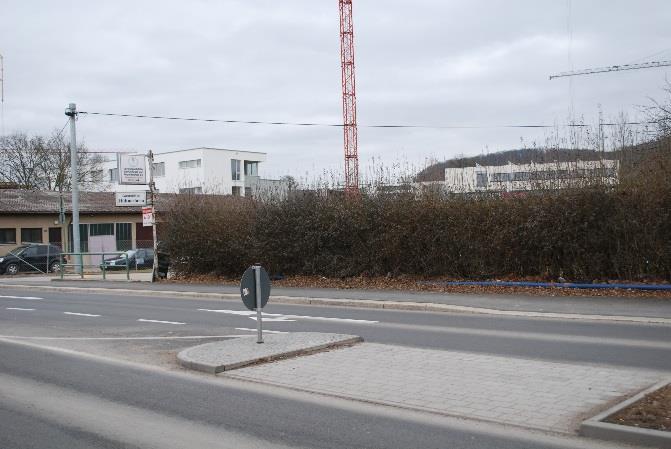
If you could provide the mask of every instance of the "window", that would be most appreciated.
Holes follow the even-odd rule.
[[[232,189],[232,195],[235,196],[241,196],[241,187],[239,186],[233,186]]]
[[[508,173],[495,173],[493,174],[492,175],[492,182],[508,182],[510,179],[510,174]]]
[[[244,164],[244,172],[245,176],[258,176],[258,164],[260,164],[256,161],[245,161]]]
[[[487,187],[488,181],[488,176],[486,172],[479,172],[481,173],[476,173],[476,187]]]
[[[153,173],[154,177],[164,177],[165,175],[165,162],[159,162],[153,164]]]
[[[531,177],[531,176],[530,172],[514,172],[513,175],[513,181],[529,181]]]
[[[251,197],[252,195],[252,188],[250,187],[245,187],[245,197]]]
[[[180,188],[179,191],[180,194],[202,194],[202,188],[200,187],[192,187],[190,188]]]
[[[42,228],[21,228],[21,243],[43,243],[42,234]]]
[[[240,173],[240,169],[241,169],[240,165],[241,161],[239,160],[232,159],[231,162],[231,168],[232,180],[237,181],[241,180]]]
[[[115,223],[115,231],[116,247],[117,251],[122,251],[132,247],[132,223]]]
[[[89,225],[80,223],[79,227],[80,231],[80,252],[88,252],[88,237]],[[69,251],[74,251],[73,238],[73,227],[70,223],[68,231],[68,246]]]
[[[191,160],[181,161],[179,163],[179,167],[180,169],[199,168],[201,167],[201,159],[193,159],[195,160]]]
[[[89,224],[89,236],[105,236],[114,235],[114,225],[111,223],[106,223],[102,224]]]
[[[0,244],[12,244],[16,243],[16,229],[14,228],[1,228],[0,231]]]
[[[112,182],[118,182],[118,168],[108,169],[109,181]]]

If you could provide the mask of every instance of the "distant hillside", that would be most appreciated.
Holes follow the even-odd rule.
[[[580,160],[586,161],[602,159],[602,155],[600,151],[585,149],[517,149],[469,157],[452,159],[432,165],[419,172],[415,179],[417,182],[434,181],[444,181],[445,168],[454,168],[471,167],[476,165],[501,166],[510,162],[516,164],[562,162]],[[623,151],[607,152],[605,158],[622,159],[625,154],[630,157],[634,154],[634,159],[639,159],[646,151],[660,142],[649,142]]]

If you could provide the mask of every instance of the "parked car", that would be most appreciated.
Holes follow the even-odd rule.
[[[153,249],[140,248],[136,249],[125,251],[126,257],[123,255],[116,255],[106,259],[100,264],[100,268],[105,270],[126,269],[126,259],[131,269],[150,268],[153,266],[154,256]]]
[[[59,247],[49,244],[30,244],[20,246],[12,250],[4,256],[0,258],[0,273],[14,275],[20,272],[32,271],[51,272],[58,272],[60,268],[59,261],[60,263],[61,250]],[[63,263],[67,263],[64,257]]]

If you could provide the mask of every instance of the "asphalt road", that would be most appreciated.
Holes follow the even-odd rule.
[[[216,337],[252,335],[256,324],[239,302],[211,300],[49,292],[1,288],[0,301],[0,448],[15,448],[228,447],[421,448],[488,448],[615,447],[573,438],[552,436],[495,426],[315,396],[186,372],[174,365],[174,351]],[[431,313],[269,304],[264,328],[275,332],[310,331],[353,333],[375,342],[520,356],[538,359],[580,361],[601,364],[644,367],[671,371],[671,326],[623,323],[547,320],[444,313]]]

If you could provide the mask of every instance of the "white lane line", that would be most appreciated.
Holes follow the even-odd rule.
[[[263,319],[269,321],[294,321],[297,319],[313,320],[342,322],[364,324],[376,324],[380,321],[330,317],[308,316],[297,315],[268,313],[264,312],[262,314]],[[245,316],[250,318],[256,321],[256,312],[252,311],[240,311],[224,309],[198,309],[198,311],[202,311],[228,314],[232,315]]]
[[[18,299],[37,300],[41,300],[45,299],[40,297],[22,296],[21,296],[1,295],[0,294],[0,298],[13,299]]]
[[[289,332],[277,331],[267,330],[263,330],[264,333],[284,334],[286,334]],[[246,331],[257,332],[257,329],[247,328],[234,328],[237,330]]]
[[[73,340],[77,341],[96,340],[110,341],[127,340],[172,340],[211,339],[234,338],[249,337],[251,336],[247,334],[232,334],[228,335],[193,336],[159,336],[137,337],[38,337],[26,336],[4,335],[0,335],[0,339],[36,340],[64,340],[68,341]]]
[[[99,317],[102,315],[94,314],[81,313],[73,312],[63,312],[64,314],[69,315],[79,316],[94,317]]]
[[[166,324],[171,324],[182,325],[187,324],[183,322],[167,321],[158,320],[144,319],[139,319],[136,321],[143,322],[155,323]]]
[[[36,309],[32,308],[26,308],[10,307],[5,308],[8,310],[26,311],[33,311]]]

